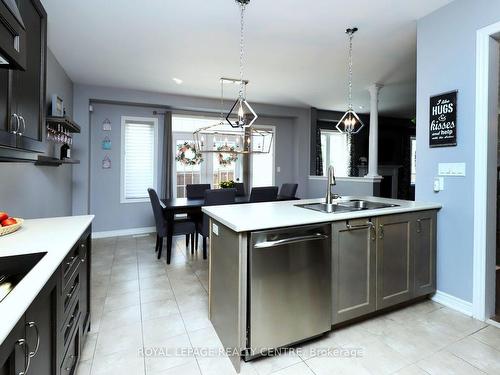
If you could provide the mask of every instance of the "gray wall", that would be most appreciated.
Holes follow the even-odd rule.
[[[75,157],[81,160],[81,164],[73,167],[73,214],[84,214],[90,211],[90,194],[89,177],[91,169],[90,155],[89,120],[89,104],[91,100],[103,102],[140,103],[142,107],[153,106],[159,106],[187,111],[213,112],[217,115],[219,108],[219,100],[130,90],[76,84],[74,91],[74,119],[82,126],[82,134],[76,141],[73,149]],[[276,174],[276,183],[295,181],[299,183],[299,189],[298,194],[303,197],[307,197],[307,186],[309,143],[309,110],[305,108],[296,108],[261,104],[255,103],[254,108],[266,123],[268,117],[275,118],[279,136],[283,141],[278,141],[276,153],[276,165],[281,167],[281,174]],[[140,227],[145,225],[137,223],[134,227]],[[119,195],[119,188],[115,194]]]
[[[474,205],[473,201],[474,185],[475,92],[476,86],[475,72],[476,30],[500,20],[500,1],[492,0],[455,0],[455,1],[418,21],[417,44],[417,169],[416,200],[440,202],[443,206],[438,218],[438,238],[437,285],[440,290],[467,301],[472,302],[473,268],[473,247]],[[457,117],[458,137],[458,147],[429,149],[428,142],[429,96],[458,89]],[[438,162],[466,162],[466,178],[445,178],[445,190],[438,193],[433,192],[433,177],[437,175]]]
[[[57,167],[46,167],[36,166],[31,163],[0,163],[0,210],[8,211],[12,215],[27,218],[31,218],[72,215],[72,167],[68,165]],[[73,84],[50,50],[48,50],[47,63],[47,106],[49,105],[51,93],[56,93],[64,99],[68,114],[72,115],[73,99]],[[47,155],[54,155],[54,149],[51,144],[46,143]]]

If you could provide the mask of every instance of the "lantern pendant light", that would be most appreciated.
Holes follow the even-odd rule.
[[[351,135],[357,134],[364,126],[364,124],[356,113],[353,108],[352,99],[352,69],[353,65],[352,60],[352,42],[354,33],[359,29],[355,27],[346,30],[349,40],[349,48],[348,77],[348,108],[346,112],[336,126],[339,131]]]
[[[243,77],[244,69],[244,14],[246,7],[251,0],[236,0],[240,8],[240,71],[239,94],[237,99],[227,115],[225,120],[234,128],[243,128],[250,127],[255,122],[258,117],[253,109],[246,99],[246,87],[247,81],[245,81]],[[236,118],[236,121],[231,119]]]

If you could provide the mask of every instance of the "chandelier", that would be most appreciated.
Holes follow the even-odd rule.
[[[252,107],[246,99],[246,85],[248,82],[243,79],[244,73],[244,13],[247,5],[249,4],[250,0],[235,0],[239,4],[240,12],[240,51],[239,62],[240,68],[239,91],[238,97],[226,116],[226,120],[229,125],[234,128],[244,128],[249,127],[254,124],[254,123],[258,117]]]
[[[359,29],[355,27],[346,30],[349,40],[349,47],[348,70],[348,109],[337,124],[336,127],[340,132],[345,133],[349,135],[353,135],[358,133],[364,126],[364,124],[356,113],[353,108],[352,99],[352,78],[353,72],[352,53],[352,42],[354,33]]]
[[[220,78],[221,89],[220,108],[221,109],[220,118],[216,124],[200,128],[193,132],[193,136],[195,144],[195,148],[197,152],[208,153],[243,154],[262,154],[270,152],[274,136],[274,132],[270,130],[253,127],[234,127],[229,124],[227,118],[237,121],[234,117],[226,117],[226,121],[224,121],[224,84],[240,84],[242,81],[245,86],[249,81],[229,78]]]

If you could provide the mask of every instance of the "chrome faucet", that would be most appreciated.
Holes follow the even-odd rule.
[[[336,185],[336,181],[335,176],[333,164],[328,167],[327,177],[328,176],[327,188],[326,197],[326,204],[329,205],[333,204],[333,199],[337,199],[341,197],[337,194],[332,194],[332,186]]]

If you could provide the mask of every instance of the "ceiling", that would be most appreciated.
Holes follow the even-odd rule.
[[[246,56],[245,77],[250,80],[247,97],[249,101],[296,106],[313,106],[323,109],[344,110],[346,106],[347,84],[347,38],[344,32],[348,26],[358,26],[359,30],[354,39],[354,74],[353,91],[355,110],[367,112],[369,105],[368,85],[378,82],[385,85],[380,94],[380,109],[382,114],[400,116],[413,116],[415,111],[416,65],[416,20],[450,2],[452,0],[352,0],[348,2],[340,0],[252,0],[247,9],[245,23]],[[42,0],[49,16],[48,31],[48,45],[74,82],[168,93],[217,98],[220,94],[219,77],[239,77],[239,10],[233,0],[152,0],[144,1],[130,0],[110,1],[94,0],[76,1]],[[228,87],[225,92],[233,97],[237,94],[237,87]],[[184,84],[179,85],[172,81],[174,77],[182,79]]]

